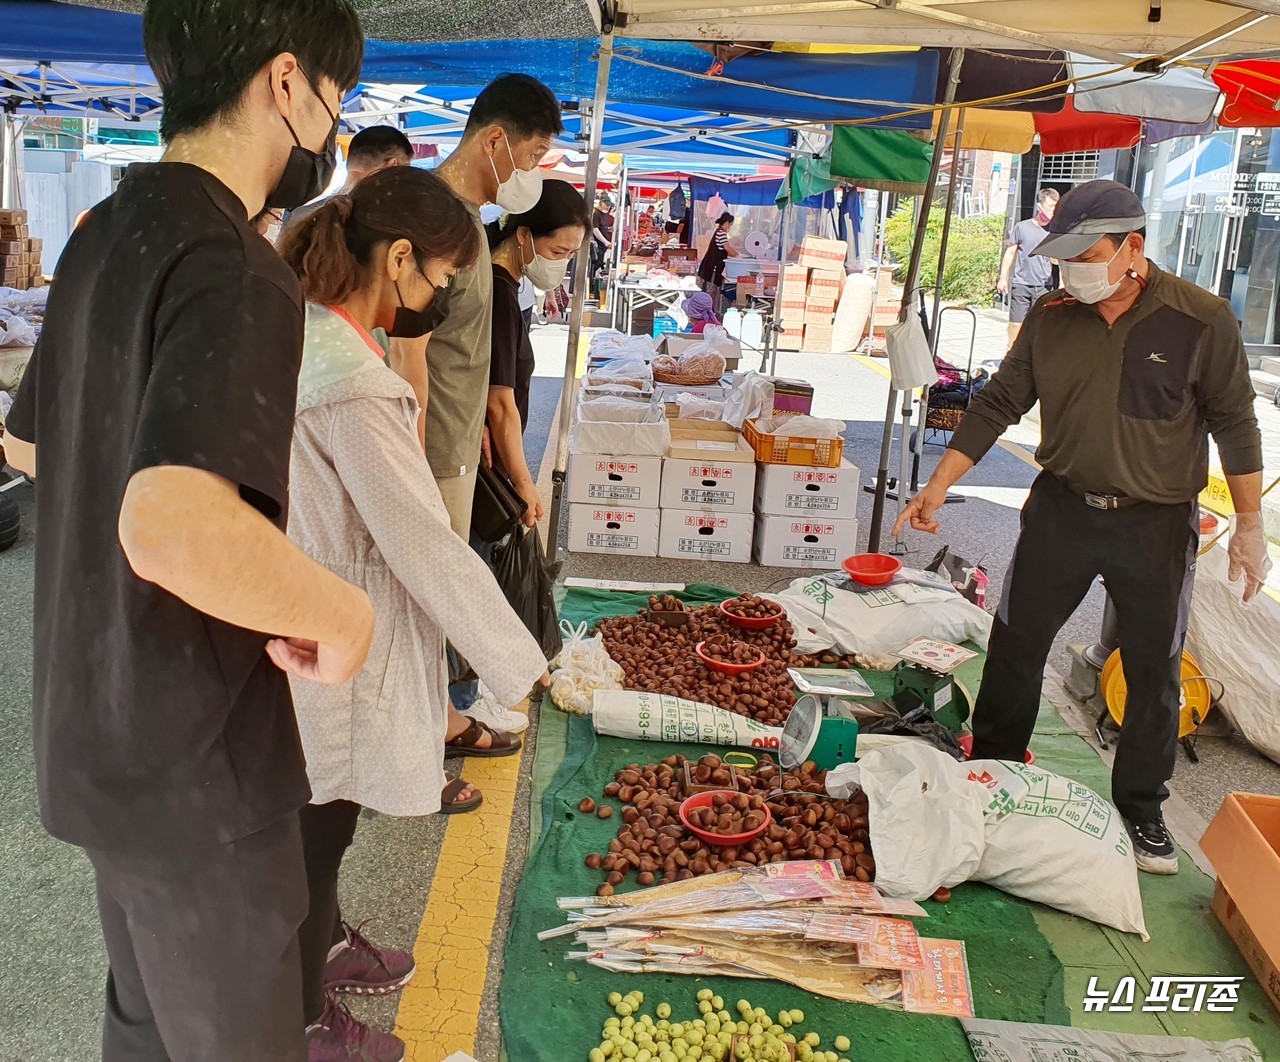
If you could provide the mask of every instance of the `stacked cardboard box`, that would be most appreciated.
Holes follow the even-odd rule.
[[[33,286],[42,286],[44,282],[41,269],[42,240],[31,240],[26,210],[15,209],[11,210],[0,210],[0,285],[20,290],[26,290]]]
[[[736,430],[724,423],[701,421],[671,421],[672,441],[667,457],[663,459],[661,494],[662,511],[658,555],[677,559],[749,562],[752,552],[754,524],[752,512],[756,478],[755,454]]]
[[[760,464],[756,482],[755,508],[756,518],[754,557],[759,563],[768,566],[823,569],[837,569],[843,559],[856,553],[858,526],[856,518],[860,473],[858,468],[843,460],[838,468],[807,467],[792,465]]]
[[[800,262],[810,269],[806,298],[804,349],[819,352],[829,352],[832,348],[835,310],[845,281],[845,261],[848,244],[844,241],[819,239],[807,236],[802,244]]]

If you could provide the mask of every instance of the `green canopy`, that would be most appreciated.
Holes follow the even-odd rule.
[[[833,131],[828,172],[831,177],[862,187],[909,195],[921,195],[926,190],[934,149],[933,145],[902,131],[860,127],[836,126]]]

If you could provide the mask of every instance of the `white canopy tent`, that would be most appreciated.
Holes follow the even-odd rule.
[[[1242,16],[1280,14],[1280,0],[930,0],[803,0],[769,3],[756,0],[713,0],[712,6],[688,6],[668,0],[620,0],[617,33],[622,36],[661,39],[731,41],[786,41],[867,46],[924,46],[980,49],[1022,47],[1065,49],[1113,59],[1121,53],[1152,55],[1176,51],[1191,42],[1213,38]],[[1209,56],[1280,50],[1280,20],[1266,19],[1206,45],[1198,54]]]

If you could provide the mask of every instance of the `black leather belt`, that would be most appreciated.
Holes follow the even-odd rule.
[[[1068,490],[1082,499],[1088,506],[1104,511],[1120,509],[1142,504],[1144,500],[1124,495],[1108,494],[1081,490],[1059,477],[1058,481]]]

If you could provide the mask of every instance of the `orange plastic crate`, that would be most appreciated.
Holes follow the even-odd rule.
[[[757,460],[767,464],[838,468],[842,461],[844,438],[824,439],[767,435],[757,429],[753,420],[747,420],[742,428],[744,437],[755,453]]]

